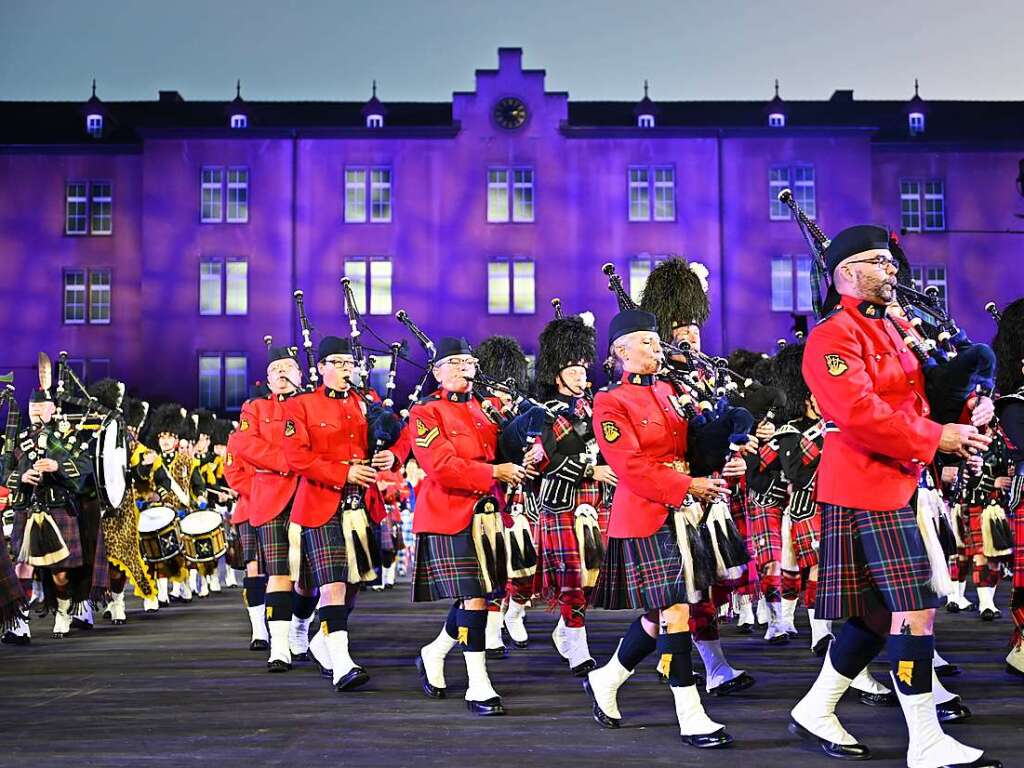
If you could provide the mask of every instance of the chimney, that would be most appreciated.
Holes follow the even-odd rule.
[[[504,71],[508,70],[517,72],[522,70],[522,48],[498,48],[499,70]]]
[[[830,99],[831,102],[836,103],[849,103],[853,102],[853,96],[854,92],[851,88],[850,90],[835,90]]]
[[[183,103],[184,100],[178,91],[174,90],[164,91],[166,90],[159,90],[159,102],[165,104],[170,104]]]

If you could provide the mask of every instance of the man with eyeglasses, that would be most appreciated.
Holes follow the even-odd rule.
[[[259,566],[256,571],[266,575],[266,580],[258,575],[247,575],[244,580],[245,596],[253,628],[250,650],[266,649],[263,630],[264,613],[269,635],[268,672],[277,673],[290,671],[293,659],[304,658],[308,648],[308,626],[317,600],[307,570],[300,586],[295,581],[299,574],[292,573],[291,552],[299,547],[289,539],[298,477],[287,462],[284,451],[285,403],[301,389],[301,374],[294,347],[271,347],[268,351],[266,383],[269,392],[266,396],[249,400],[243,405],[237,429],[231,438],[232,461],[245,462],[253,467],[249,504],[249,523],[256,533]]]
[[[355,367],[350,340],[326,335],[318,344],[318,370],[324,386],[286,401],[283,428],[285,462],[291,471],[300,477],[290,519],[302,527],[302,550],[321,595],[319,613],[321,634],[326,647],[325,660],[329,660],[333,685],[339,693],[362,687],[370,678],[365,669],[353,662],[349,649],[348,620],[372,556],[365,512],[365,495],[376,479],[377,471],[395,468],[395,455],[386,448],[374,451],[377,445],[392,444],[397,436],[397,421],[391,413],[371,405],[354,389],[351,380]],[[311,649],[316,657],[322,656],[316,649]],[[361,525],[353,525],[358,515]]]
[[[472,392],[472,383],[476,373],[476,359],[466,338],[440,338],[432,371],[438,390],[414,405],[408,416],[414,432],[413,454],[427,475],[418,486],[413,528],[417,539],[413,586],[413,601],[453,601],[439,636],[421,649],[416,661],[427,697],[445,699],[444,657],[458,644],[462,644],[469,680],[465,698],[468,710],[482,716],[497,716],[505,713],[500,697],[494,690],[487,674],[485,651],[488,596],[500,593],[506,579],[493,574],[493,566],[504,559],[497,537],[482,534],[483,520],[495,516],[498,483],[520,484],[527,473],[518,463],[500,462],[497,404]]]
[[[825,303],[833,311],[814,328],[808,339],[802,365],[803,374],[827,423],[817,480],[817,502],[822,505],[816,619],[848,619],[832,643],[816,682],[791,712],[790,731],[818,745],[831,758],[868,760],[871,751],[845,730],[834,713],[837,702],[859,672],[888,644],[892,678],[909,731],[908,768],[974,767],[997,768],[1002,765],[941,732],[933,692],[934,611],[939,599],[932,586],[932,569],[912,502],[922,471],[941,452],[970,456],[991,442],[972,425],[931,422],[921,364],[904,341],[906,324],[890,307],[895,297],[896,272],[886,229],[862,224],[839,232],[824,252],[825,270],[833,280]]]

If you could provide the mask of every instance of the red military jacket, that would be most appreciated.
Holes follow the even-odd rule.
[[[228,438],[227,453],[224,464],[224,476],[230,488],[238,494],[232,513],[231,522],[235,524],[249,521],[251,501],[252,482],[255,475],[255,470],[248,462],[238,456],[236,452],[238,431],[234,431]]]
[[[886,319],[883,307],[843,295],[839,308],[813,329],[807,341],[802,368],[806,382],[816,398],[823,417],[831,423],[826,432],[817,477],[817,501],[866,510],[892,510],[906,505],[917,487],[923,465],[931,462],[938,448],[943,426],[926,418],[930,411],[926,398],[923,373],[919,360],[905,345],[899,332]]]
[[[426,475],[417,488],[413,525],[415,533],[455,534],[467,527],[471,521],[475,504],[482,495],[494,492],[493,463],[497,453],[498,427],[484,412],[478,400],[470,393],[456,393],[439,390],[412,406],[409,419],[415,434],[412,451]]]
[[[260,526],[274,519],[284,511],[295,494],[299,480],[286,461],[283,448],[286,396],[270,395],[262,398],[249,400],[243,405],[233,448],[234,455],[251,465],[255,473],[250,496],[250,523],[254,526]]]
[[[350,461],[368,459],[368,428],[365,405],[359,396],[350,390],[340,391],[321,386],[313,392],[294,396],[285,402],[285,421],[283,426],[284,452],[288,466],[301,478],[291,512],[291,520],[305,527],[321,527],[338,511]]]
[[[664,523],[672,506],[681,506],[688,492],[692,478],[667,465],[686,458],[688,423],[672,402],[673,388],[669,383],[657,380],[654,376],[626,373],[619,383],[596,393],[593,414],[596,437],[602,454],[619,479],[614,495],[608,531],[609,538],[651,537]]]

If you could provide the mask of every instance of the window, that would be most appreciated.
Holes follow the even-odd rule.
[[[242,405],[247,398],[248,391],[247,378],[247,357],[242,354],[226,354],[224,358],[225,386],[224,400],[226,411],[239,411]]]
[[[344,266],[345,276],[349,278],[357,309],[361,313],[372,315],[390,315],[392,310],[392,263],[390,259],[381,257],[347,257]]]
[[[806,255],[783,255],[773,257],[771,267],[771,310],[781,312],[812,312],[811,269],[811,257]]]
[[[233,167],[228,169],[227,175],[228,179],[227,190],[227,221],[231,223],[247,223],[249,216],[248,196],[249,186],[249,170],[245,167]]]
[[[787,221],[791,219],[791,210],[777,198],[779,193],[787,187],[791,188],[795,200],[811,220],[816,217],[815,171],[812,165],[796,165],[794,166],[771,166],[769,170],[770,219],[774,221]]]
[[[371,179],[371,200],[370,221],[377,223],[386,223],[391,221],[392,195],[391,168],[373,168],[370,173]]]
[[[535,265],[533,261],[518,259],[491,260],[488,265],[488,314],[535,314]]]
[[[642,128],[653,128],[655,125],[655,119],[654,115],[645,114],[638,116],[638,126]]]
[[[103,116],[99,114],[89,114],[86,119],[86,129],[88,134],[95,138],[99,138],[102,136],[103,128]]]
[[[929,293],[934,292],[939,300],[941,308],[948,313],[948,302],[946,269],[945,265],[917,265],[911,267],[912,278],[918,289],[922,291],[930,289]]]
[[[66,269],[63,273],[63,324],[93,324],[102,325],[111,323],[111,301],[112,271],[106,267],[95,269]]]
[[[655,166],[650,168],[646,167],[630,167],[628,172],[629,194],[629,221],[651,221],[651,200],[653,196],[653,221],[675,221],[675,183],[674,166]]]
[[[111,271],[107,269],[94,269],[89,271],[89,324],[109,324],[111,319]]]
[[[648,253],[643,253],[629,259],[629,283],[628,288],[630,297],[635,303],[639,304],[649,275],[656,265],[663,261],[667,256],[660,254],[653,255]]]
[[[204,167],[201,172],[201,222],[206,223],[220,223],[223,218],[223,169],[215,167]]]
[[[220,408],[221,400],[221,359],[220,355],[201,354],[199,358],[198,376],[199,380],[199,407],[211,410],[216,410]]]
[[[379,128],[383,127],[384,121],[383,116],[378,114],[372,114],[367,116],[366,121],[366,126],[369,128]]]
[[[345,168],[345,191],[344,222],[349,223],[365,223],[367,219],[367,202],[369,198],[369,222],[374,223],[389,223],[392,219],[392,169],[387,167],[367,168]]]
[[[923,180],[905,179],[900,181],[901,226],[904,231],[942,231],[946,229],[944,199],[944,182],[940,180]]]
[[[109,358],[89,358],[85,363],[85,375],[82,381],[89,384],[111,376],[111,367]]]
[[[71,182],[66,185],[66,217],[65,234],[70,235],[82,235],[87,234],[88,219],[87,214],[88,203],[87,198],[87,186],[85,182]]]
[[[93,181],[90,186],[91,198],[90,202],[91,220],[91,235],[110,235],[112,231],[112,186],[110,182]]]
[[[918,135],[924,132],[925,128],[925,117],[923,113],[917,112],[911,112],[908,117],[908,124],[910,135]]]
[[[233,114],[230,119],[230,126],[234,129],[242,129],[247,128],[247,115],[243,114]]]
[[[246,259],[233,257],[228,259],[214,258],[201,261],[199,265],[199,312],[201,316],[217,316],[221,315],[236,316],[246,315],[248,310],[248,263]]]
[[[488,173],[488,192],[487,221],[491,223],[503,223],[507,222],[528,223],[533,222],[535,209],[534,172],[532,168],[489,168]]]
[[[771,113],[768,117],[768,123],[769,127],[778,128],[786,127],[785,126],[786,119],[784,114],[780,113]]]
[[[86,270],[70,270],[64,270],[63,277],[63,323],[68,324],[85,324],[86,316]]]

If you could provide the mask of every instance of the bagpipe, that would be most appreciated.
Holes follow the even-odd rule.
[[[989,345],[972,342],[945,310],[935,288],[921,292],[914,287],[909,264],[897,238],[890,236],[890,249],[899,266],[894,303],[887,309],[886,318],[901,335],[904,342],[920,361],[924,373],[926,394],[932,409],[931,418],[939,423],[958,422],[966,401],[973,394],[991,396],[994,387],[995,355]],[[822,283],[826,280],[824,254],[830,240],[816,223],[806,215],[787,188],[779,192],[778,199],[790,208],[799,227],[812,252],[814,263],[811,277],[812,299],[816,316],[819,320],[833,308],[822,307]],[[900,325],[893,320],[894,315],[902,317],[906,322]]]
[[[730,445],[745,443],[754,427],[754,417],[749,409],[731,404],[731,399],[740,399],[744,393],[753,389],[753,380],[745,379],[729,369],[727,361],[705,355],[685,343],[678,345],[662,338],[660,345],[669,355],[658,377],[672,384],[676,393],[672,398],[673,405],[688,422],[688,441],[692,449],[691,471],[695,476],[708,475],[722,468],[730,453]],[[615,293],[620,312],[639,308],[625,290],[613,264],[607,263],[601,270],[608,278],[609,290]]]

